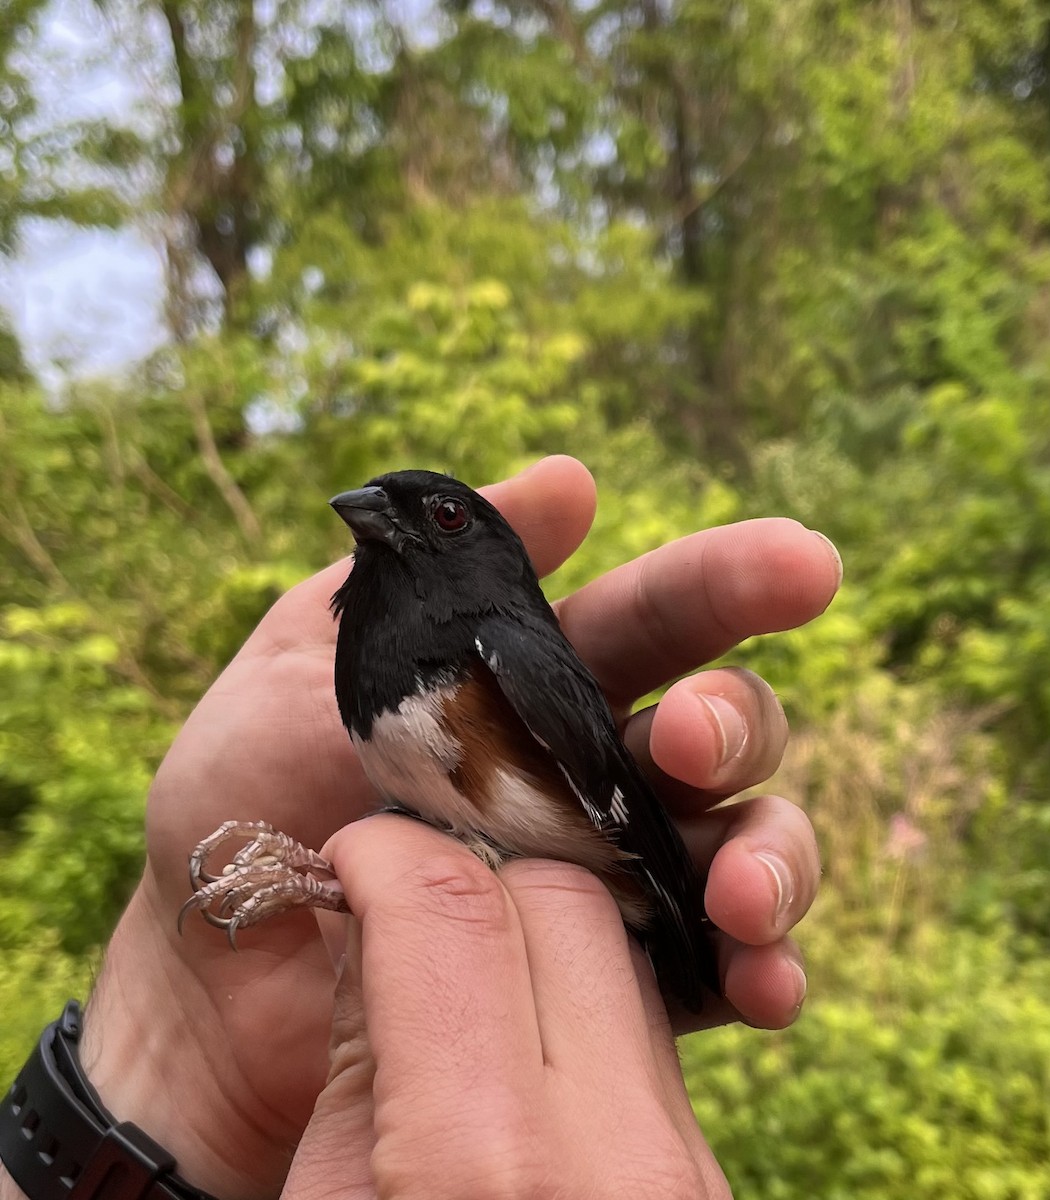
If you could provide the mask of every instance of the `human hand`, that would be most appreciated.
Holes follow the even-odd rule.
[[[344,561],[307,580],[279,601],[195,710],[157,773],[147,816],[148,860],[143,880],[114,936],[86,1023],[83,1059],[104,1100],[119,1117],[136,1121],[176,1156],[186,1177],[229,1200],[271,1195],[279,1186],[325,1077],[332,1006],[332,971],[311,915],[292,916],[243,934],[238,956],[204,923],[189,922],[183,940],[175,934],[174,917],[187,894],[186,854],[227,816],[266,820],[309,845],[320,846],[330,834],[367,811],[373,799],[335,710],[331,684],[335,629],[326,604],[348,569]],[[722,965],[727,1001],[712,1019],[742,1017],[757,1025],[785,1025],[797,1010],[802,986],[797,954],[786,933],[809,905],[819,872],[811,832],[803,814],[785,802],[769,799],[705,813],[717,801],[772,774],[787,738],[783,716],[769,688],[747,673],[715,669],[674,685],[659,706],[626,722],[626,741],[648,770],[654,770],[696,856],[711,865],[706,906],[726,935]],[[697,533],[613,572],[564,601],[558,610],[567,633],[625,717],[634,698],[720,654],[745,636],[799,625],[824,609],[836,588],[838,568],[828,545],[793,522],[771,520]],[[550,459],[487,493],[521,533],[541,575],[557,567],[581,542],[593,514],[593,487],[584,469],[569,459]],[[771,875],[773,855],[783,864],[780,883]]]
[[[329,1076],[292,1164],[282,1200],[401,1200],[499,1196],[505,1200],[543,1195],[709,1200],[729,1198],[726,1183],[693,1117],[663,1004],[645,954],[627,936],[615,901],[596,878],[576,865],[520,859],[495,874],[461,844],[418,822],[382,815],[340,829],[325,847],[356,915],[349,923],[321,914],[333,957],[347,955],[337,994]]]

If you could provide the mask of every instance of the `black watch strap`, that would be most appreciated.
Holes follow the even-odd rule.
[[[78,1045],[81,1033],[81,1006],[73,999],[68,1002],[59,1020],[50,1024],[0,1105],[0,1159],[29,1200],[214,1200],[209,1194],[191,1186],[175,1174],[176,1160],[133,1123],[114,1121],[85,1075],[79,1060]]]

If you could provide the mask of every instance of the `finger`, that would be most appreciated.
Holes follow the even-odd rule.
[[[789,734],[785,714],[774,692],[757,674],[738,668],[719,668],[688,677],[672,686],[658,704],[632,715],[625,728],[624,741],[672,813],[691,814],[721,798],[764,782],[779,768]]]
[[[497,507],[522,539],[538,574],[542,577],[554,571],[578,549],[589,531],[594,518],[597,500],[594,480],[582,463],[568,456],[558,455],[542,459],[509,480],[481,489],[482,494]]]
[[[518,912],[526,942],[549,1086],[550,1101],[578,1138],[571,1152],[577,1169],[588,1153],[601,1152],[595,1163],[599,1178],[619,1156],[636,1172],[646,1153],[661,1160],[664,1145],[668,1156],[687,1150],[689,1160],[709,1182],[716,1182],[719,1174],[696,1125],[661,999],[647,959],[628,939],[616,903],[595,877],[577,866],[541,860],[519,860],[506,865],[500,874]],[[636,1194],[623,1167],[613,1168],[626,1194]],[[630,1112],[633,1127],[610,1137],[625,1110]],[[637,1150],[632,1147],[632,1138],[641,1139]]]
[[[724,963],[724,995],[712,1001],[699,1016],[674,1005],[669,1014],[676,1036],[738,1022],[742,1022],[756,1028],[773,1029],[785,1028],[797,1018],[806,995],[807,981],[800,951],[792,939],[785,938],[775,944],[760,946],[739,945],[726,938],[722,955]]]
[[[373,1091],[377,1142],[373,1160],[378,1194],[400,1194],[404,1173],[420,1160],[497,1175],[502,1148],[496,1135],[479,1147],[469,1144],[474,1130],[521,1130],[543,1075],[543,1058],[524,939],[515,908],[498,877],[462,845],[415,820],[379,815],[339,831],[325,848],[362,926],[363,998],[371,1046],[377,1065]]]
[[[510,479],[479,490],[501,511],[523,540],[538,573],[544,576],[559,567],[581,544],[593,521],[596,499],[594,480],[583,464],[570,457],[561,455],[544,458]],[[309,647],[326,651],[336,638],[336,625],[329,612],[330,598],[345,580],[351,565],[350,559],[342,559],[295,586],[278,600],[249,640],[248,646],[303,651],[304,643]]]
[[[786,1028],[798,1017],[806,995],[807,981],[800,951],[790,938],[779,943],[763,946],[741,946],[731,953],[725,980],[725,998],[744,1022],[757,1028],[772,1029]]]
[[[360,925],[354,920],[338,922],[346,929],[342,942],[346,952],[336,988],[328,1080],[318,1096],[309,1122],[300,1141],[282,1195],[282,1200],[325,1200],[343,1197],[352,1200],[373,1200],[375,1193],[370,1163],[375,1141],[372,1096],[375,1066],[364,1015],[362,992]]]
[[[590,1077],[599,1092],[641,1072],[652,1081],[656,1079],[656,1065],[650,1044],[649,1027],[630,954],[628,938],[615,900],[595,876],[576,865],[542,860],[518,860],[506,865],[499,874],[518,912],[527,952],[545,1063],[565,1076]]]
[[[820,862],[813,828],[802,810],[778,796],[761,796],[719,809],[684,825],[684,836],[691,853],[710,863],[705,898],[706,911],[718,928],[744,944],[757,945],[774,943],[793,927],[810,908],[819,886]],[[718,844],[712,856],[711,842]]]
[[[638,943],[631,940],[631,958],[648,1023],[650,1042],[662,1083],[662,1092],[665,1110],[671,1117],[681,1138],[688,1144],[700,1135],[683,1075],[673,1027],[648,956]]]
[[[497,876],[461,844],[421,822],[381,814],[349,826],[330,839],[326,850],[362,928],[364,995],[376,1057],[396,1074],[399,1063],[406,1078],[432,1073],[444,1075],[443,1090],[472,1087],[488,1072],[500,1075],[511,1069],[525,1073],[541,1059],[523,935],[513,906]],[[520,1048],[517,1041],[498,1036],[498,1020],[532,1030],[533,1042]],[[514,1057],[505,1060],[505,1046],[511,1046]]]
[[[797,627],[821,613],[831,601],[841,579],[841,561],[829,540],[792,520],[772,517],[706,530],[675,541],[606,574],[559,603],[558,612],[564,631],[617,705],[624,707],[654,688],[717,657],[747,636]]]

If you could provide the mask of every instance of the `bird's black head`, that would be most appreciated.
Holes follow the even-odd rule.
[[[411,578],[417,596],[427,595],[438,607],[458,609],[465,604],[500,607],[503,596],[520,596],[522,584],[530,598],[540,589],[523,544],[498,510],[471,488],[450,476],[412,469],[379,476],[363,488],[334,496],[330,504],[351,529],[357,543],[354,573],[363,584],[363,575],[392,574]]]

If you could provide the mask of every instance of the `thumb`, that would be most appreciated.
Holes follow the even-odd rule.
[[[335,919],[345,926],[345,954],[340,965],[335,993],[328,1079],[317,1100],[312,1116],[300,1142],[282,1194],[282,1200],[372,1200],[376,1195],[371,1172],[371,1159],[375,1141],[372,1086],[375,1073],[375,1063],[367,1033],[362,999],[360,925],[354,918]]]

